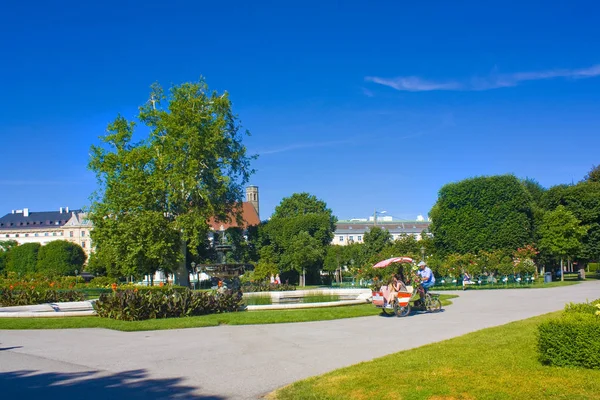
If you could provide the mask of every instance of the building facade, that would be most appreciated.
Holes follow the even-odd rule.
[[[30,212],[28,208],[20,210],[14,210],[0,219],[0,240],[14,240],[20,244],[31,243],[37,243],[44,245],[55,240],[64,240],[79,244],[84,250],[88,256],[92,250],[92,246],[90,237],[91,223],[86,219],[86,215],[79,210],[71,210],[67,207],[62,207],[57,211]]]
[[[337,222],[333,240],[330,244],[337,245],[347,245],[353,243],[364,243],[364,234],[376,226],[388,230],[393,241],[407,235],[413,236],[418,240],[421,240],[423,231],[429,232],[429,228],[430,222],[421,220],[415,221],[395,221],[390,218],[383,220],[372,221],[362,220],[343,220]]]

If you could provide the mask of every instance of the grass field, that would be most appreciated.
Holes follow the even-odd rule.
[[[0,329],[58,329],[81,328],[103,328],[126,331],[162,330],[214,326],[225,324],[232,325],[265,324],[303,322],[370,316],[380,314],[380,310],[370,304],[361,304],[363,305],[289,310],[276,310],[254,311],[214,314],[204,316],[180,318],[156,319],[141,321],[119,321],[105,318],[95,317],[35,318],[0,318]],[[442,305],[451,305],[450,299],[458,296],[448,295],[441,295]]]
[[[538,361],[536,335],[538,323],[559,314],[553,313],[534,318],[480,331],[449,340],[394,354],[298,382],[270,394],[267,398],[272,400],[305,399],[333,400],[394,399],[412,400],[425,399],[490,399],[600,399],[600,371],[577,368],[563,368],[542,366]]]

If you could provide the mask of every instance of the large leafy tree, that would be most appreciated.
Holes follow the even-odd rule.
[[[591,260],[598,260],[600,257],[600,182],[590,181],[584,181],[574,185],[560,185],[552,187],[542,196],[541,205],[545,210],[550,211],[561,205],[573,213],[576,218],[584,225],[588,226],[588,231],[582,239],[582,247],[579,256],[584,259]]]
[[[61,276],[74,275],[76,270],[82,272],[87,257],[82,247],[77,244],[61,240],[57,240],[49,243],[39,249],[37,264],[37,271],[45,274],[49,276]]]
[[[388,230],[377,226],[374,226],[369,230],[364,233],[363,238],[364,245],[363,246],[363,261],[370,263],[376,260],[373,257],[380,253],[391,241],[391,235]]]
[[[532,203],[532,196],[520,180],[510,174],[501,176],[477,177],[446,185],[440,190],[437,201],[430,213],[432,221],[430,228],[433,234],[436,248],[443,255],[454,253],[464,254],[469,253],[476,253],[483,250],[505,249],[510,251],[532,242],[534,223]]]
[[[586,233],[588,227],[580,225],[580,222],[573,213],[560,204],[555,210],[547,212],[544,216],[542,225],[540,227],[540,232],[541,238],[539,244],[540,249],[544,250],[557,257],[560,258],[561,272],[563,269],[563,262],[566,257],[575,257],[582,247],[581,240]]]
[[[326,250],[332,239],[335,228],[336,218],[325,202],[307,193],[296,193],[282,201],[276,208],[272,218],[262,227],[261,239],[263,246],[271,246],[278,260],[283,271],[293,271],[298,274],[304,271],[310,276],[316,279],[318,272],[322,265]]]
[[[91,239],[105,262],[115,266],[122,275],[139,275],[161,268],[169,271],[176,270],[179,283],[188,284],[185,255],[188,250],[194,253],[205,243],[209,229],[208,222],[212,217],[223,222],[239,210],[238,204],[243,199],[244,187],[251,173],[250,160],[242,143],[243,131],[232,109],[228,94],[209,90],[206,82],[202,81],[173,86],[167,93],[157,84],[152,86],[149,101],[139,108],[138,122],[130,121],[119,115],[108,127],[108,133],[101,138],[102,143],[91,148],[90,168],[96,175],[100,184],[89,214],[94,226]],[[146,127],[140,132],[135,130],[138,123]],[[134,136],[142,139],[134,141]]]
[[[18,242],[17,242],[13,240],[9,240],[5,241],[0,241],[0,273],[2,273],[6,267],[8,260],[8,255],[11,248],[18,246]]]
[[[40,243],[28,243],[11,248],[8,254],[6,266],[6,270],[12,272],[19,274],[24,274],[36,272],[38,253],[41,247]]]
[[[596,166],[593,166],[592,168],[584,178],[585,181],[589,182],[593,182],[600,183],[600,165]]]

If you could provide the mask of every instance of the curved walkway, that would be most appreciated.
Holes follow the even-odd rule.
[[[392,353],[447,339],[474,331],[562,309],[566,303],[600,298],[600,280],[571,286],[546,289],[517,289],[459,292],[460,296],[443,313],[415,315],[406,318],[384,317],[371,317],[303,323],[243,326],[225,326],[179,330],[129,333],[100,329],[0,331],[0,385],[9,398],[23,396],[25,390],[41,396],[51,389],[56,396],[66,394],[78,397],[105,399],[108,395],[134,397],[137,393],[145,398],[254,399],[282,386],[304,378]],[[63,380],[63,385],[49,385],[57,380]],[[388,336],[391,331],[399,332],[396,338]]]

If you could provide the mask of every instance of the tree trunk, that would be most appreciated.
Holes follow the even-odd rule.
[[[563,259],[561,256],[561,262],[560,266],[561,270],[561,281],[564,281],[564,272],[563,263]]]
[[[188,287],[190,286],[189,277],[189,273],[187,269],[187,243],[182,239],[181,251],[183,256],[182,261],[178,264],[174,273],[174,281],[173,283],[181,286]]]

